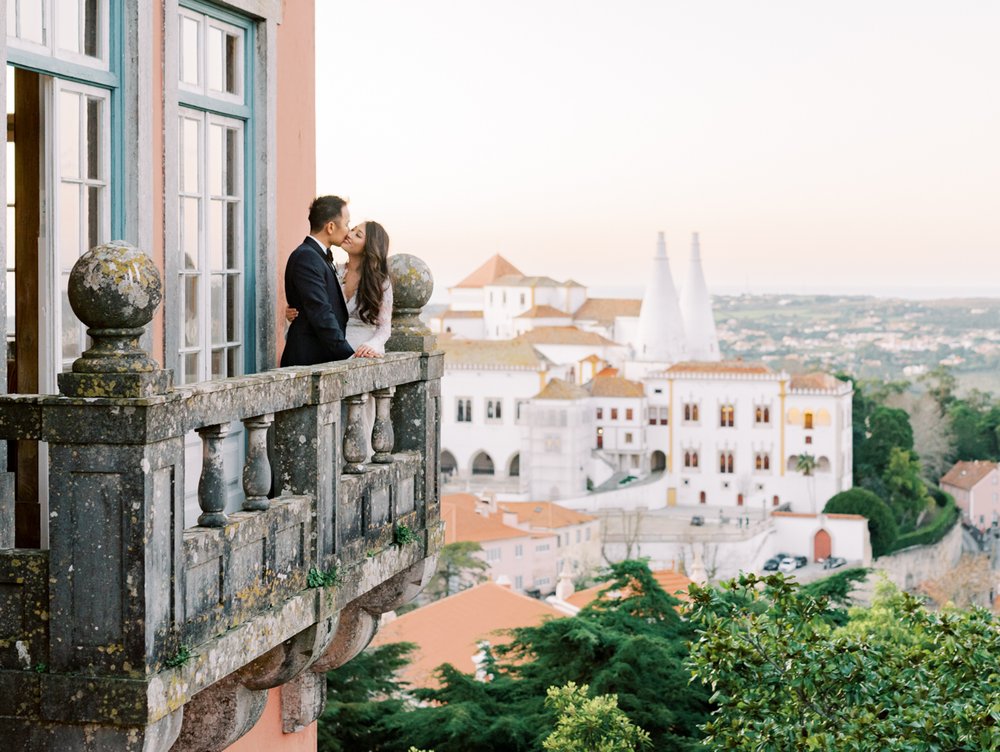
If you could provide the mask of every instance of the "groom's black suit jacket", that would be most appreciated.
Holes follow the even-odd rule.
[[[299,314],[289,327],[280,366],[307,365],[347,359],[355,352],[345,339],[348,312],[345,299],[333,267],[327,262],[325,252],[314,239],[308,237],[290,254],[285,271],[285,289],[288,305],[298,310]]]

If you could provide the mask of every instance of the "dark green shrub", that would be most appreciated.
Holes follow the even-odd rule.
[[[892,550],[898,533],[897,526],[891,511],[886,503],[872,492],[861,488],[854,488],[835,495],[827,502],[823,513],[857,514],[867,518],[873,555],[877,557]]]

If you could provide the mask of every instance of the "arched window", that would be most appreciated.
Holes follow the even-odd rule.
[[[513,477],[519,477],[519,454],[515,454],[510,461],[508,469],[508,476]]]
[[[440,461],[440,472],[446,476],[452,476],[457,470],[457,462],[453,454],[447,450],[441,452]]]
[[[720,427],[734,427],[734,406],[730,404],[720,406]]]
[[[699,495],[699,503],[704,505],[707,501],[707,497],[705,491],[701,491]]]
[[[692,467],[696,468],[699,467],[699,456],[697,450],[692,453]]]
[[[493,462],[489,455],[484,452],[480,452],[475,457],[472,464],[472,475],[494,475],[495,471]]]
[[[804,428],[808,430],[813,429],[813,413],[810,411],[806,411],[804,414]]]

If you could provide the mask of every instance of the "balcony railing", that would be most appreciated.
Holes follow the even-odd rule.
[[[146,257],[134,248],[102,245],[81,258],[73,275],[91,285],[88,305],[73,305],[96,343],[60,381],[61,394],[0,396],[0,439],[48,442],[49,551],[14,549],[8,535],[0,554],[0,733],[17,749],[86,749],[98,737],[108,749],[222,750],[252,726],[262,710],[268,688],[281,686],[286,731],[304,727],[319,715],[325,698],[324,672],[350,659],[371,640],[381,614],[414,597],[432,573],[440,542],[438,462],[441,357],[415,317],[431,292],[426,266],[411,256],[393,256],[396,307],[390,350],[385,358],[287,369],[169,389],[169,379],[136,345],[158,302],[158,275]],[[235,420],[246,428],[242,510],[225,512],[225,462],[221,444]],[[184,529],[185,436],[196,430],[204,447],[198,483],[199,526]],[[153,303],[131,320],[123,311],[144,295]],[[13,530],[12,504],[5,503],[0,529]],[[373,423],[364,417],[368,400],[375,404]]]

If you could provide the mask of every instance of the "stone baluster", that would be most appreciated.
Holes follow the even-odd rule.
[[[377,390],[372,393],[376,403],[376,411],[371,440],[373,452],[372,462],[380,464],[389,464],[393,462],[394,435],[391,418],[391,401],[395,390],[394,386]]]
[[[229,519],[224,511],[226,498],[223,452],[224,440],[231,430],[227,423],[207,426],[196,430],[203,440],[203,464],[198,486],[199,505],[203,512],[198,519],[198,525],[206,527],[223,527]]]
[[[270,505],[267,495],[271,489],[272,475],[270,461],[267,454],[267,432],[274,419],[273,413],[243,420],[247,435],[247,452],[242,477],[243,490],[245,498],[241,508],[245,511],[266,511]]]
[[[367,394],[349,396],[344,398],[347,405],[347,418],[344,430],[343,449],[343,456],[345,460],[344,472],[355,474],[364,473],[366,469],[364,463],[367,454],[368,446],[365,423],[363,413],[363,407],[368,398]]]

